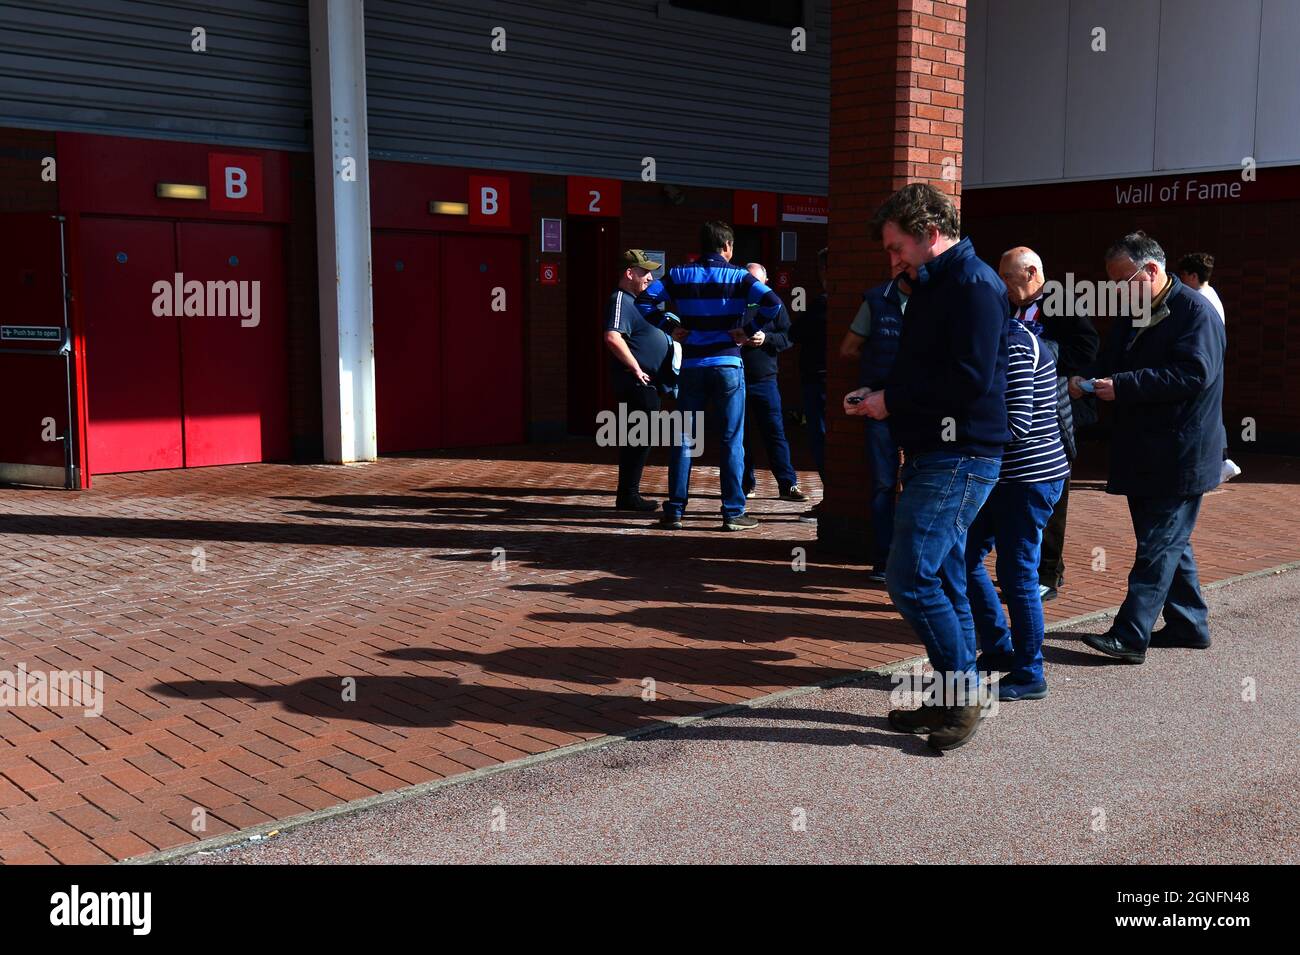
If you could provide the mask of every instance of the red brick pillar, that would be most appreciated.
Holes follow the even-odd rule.
[[[839,345],[861,301],[861,292],[888,278],[888,260],[868,229],[875,210],[893,191],[912,181],[930,181],[960,202],[966,0],[833,0],[831,69],[828,314],[827,485],[817,539],[826,553],[866,559],[870,534],[869,485],[862,421],[843,414],[842,396],[857,386],[857,364],[839,357]]]

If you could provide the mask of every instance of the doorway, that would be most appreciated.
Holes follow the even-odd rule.
[[[570,274],[567,285],[567,381],[568,432],[575,435],[595,435],[598,411],[614,408],[614,401],[609,372],[609,355],[603,340],[604,315],[609,298],[616,286],[620,236],[619,221],[613,218],[569,217],[567,221],[569,252],[566,258]]]
[[[380,453],[523,443],[525,430],[523,325],[522,244],[517,237],[387,231],[375,231],[372,243],[377,442]]]
[[[80,223],[88,398],[88,467],[95,474],[281,460],[289,459],[287,324],[281,228],[264,225],[86,217]],[[181,290],[158,293],[160,284],[174,288],[179,281]],[[250,306],[247,318],[231,305]]]

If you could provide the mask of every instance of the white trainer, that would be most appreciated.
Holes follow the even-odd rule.
[[[1224,459],[1221,471],[1220,483],[1224,483],[1238,476],[1242,473],[1242,469],[1230,459]]]

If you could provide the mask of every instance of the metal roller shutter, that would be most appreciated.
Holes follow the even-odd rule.
[[[306,0],[216,0],[209,2],[94,0],[8,0],[0,4],[0,125],[293,149],[310,148],[310,85]],[[191,31],[197,26],[206,30],[206,53],[191,50]]]
[[[603,0],[599,2],[429,2],[425,0],[367,0],[365,11],[370,150],[383,158],[457,165],[604,176],[623,179],[640,178],[643,156],[655,158],[658,181],[824,194],[827,180],[829,90],[829,4],[817,1],[806,52],[792,52],[789,29],[685,11],[655,0]],[[492,52],[492,28],[505,28],[506,52]]]

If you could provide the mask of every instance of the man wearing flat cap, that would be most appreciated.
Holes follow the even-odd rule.
[[[605,314],[604,339],[611,356],[611,381],[616,401],[626,407],[627,412],[653,413],[661,408],[656,378],[671,348],[671,339],[666,333],[650,324],[636,307],[635,301],[653,281],[653,272],[660,268],[661,263],[650,260],[641,249],[629,249],[620,256],[618,286],[609,299]],[[618,455],[619,477],[615,509],[645,512],[656,511],[657,504],[640,496],[641,476],[650,452],[647,442],[640,446],[620,446]]]

